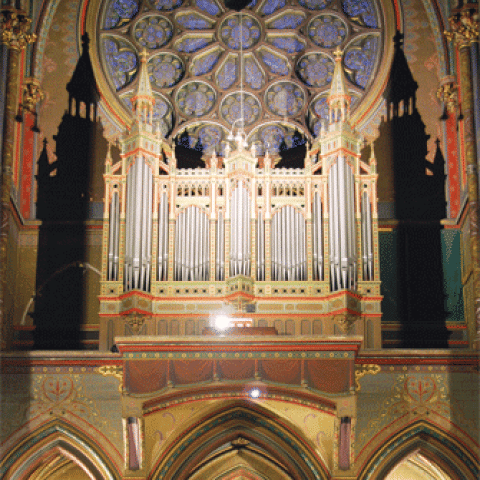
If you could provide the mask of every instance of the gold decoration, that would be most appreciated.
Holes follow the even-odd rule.
[[[437,97],[440,101],[444,103],[446,108],[449,113],[453,114],[456,112],[458,100],[457,92],[459,87],[452,81],[448,81],[440,86],[437,90]]]
[[[44,98],[44,94],[40,88],[40,84],[38,80],[32,77],[27,77],[29,78],[25,78],[23,88],[23,103],[22,105],[25,110],[32,112],[34,112],[36,104]]]
[[[238,449],[241,448],[245,448],[250,442],[246,439],[242,437],[239,437],[234,440],[231,443],[233,447]]]
[[[376,364],[362,364],[357,366],[356,365],[355,374],[355,390],[356,392],[360,391],[361,387],[359,380],[363,377],[368,374],[374,375],[378,374],[381,370],[380,366]]]
[[[113,376],[119,380],[120,382],[118,389],[119,392],[122,393],[123,383],[123,366],[119,365],[105,365],[97,368],[98,373],[99,373],[103,376],[107,377],[108,376]]]
[[[463,9],[450,17],[449,20],[450,31],[445,31],[444,34],[448,41],[454,41],[459,47],[468,46],[472,43],[478,41],[479,35],[478,6],[474,4],[469,4],[468,8]]]
[[[340,314],[334,315],[334,322],[338,325],[342,332],[342,333],[347,334],[352,330],[354,324],[359,317],[355,315],[351,314],[344,313]]]
[[[37,37],[34,33],[26,33],[30,28],[32,20],[27,17],[25,12],[21,10],[17,10],[11,7],[7,6],[0,11],[0,35],[1,43],[5,44],[9,48],[19,50],[26,48],[27,45],[34,42]]]
[[[132,333],[132,335],[139,335],[140,332],[145,322],[145,315],[140,314],[136,313],[134,313],[127,316],[127,320],[126,322],[130,328]]]

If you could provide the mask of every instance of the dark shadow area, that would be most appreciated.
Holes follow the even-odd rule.
[[[103,168],[103,162],[95,162],[95,155],[106,156],[107,143],[103,136],[103,129],[97,117],[97,103],[99,98],[88,50],[89,39],[86,33],[82,38],[82,53],[67,89],[69,96],[69,104],[55,137],[57,160],[49,164],[46,148],[46,140],[38,161],[37,182],[37,218],[42,221],[39,231],[39,242],[37,262],[35,307],[33,314],[35,327],[34,342],[35,349],[81,349],[81,325],[85,322],[86,308],[85,270],[87,235],[86,221],[89,217],[90,202],[93,198],[94,183],[103,182],[101,172],[94,169]]]
[[[291,146],[287,145],[284,138],[281,143],[279,148],[280,160],[276,165],[275,168],[305,168],[306,142],[304,137],[296,130],[291,140]]]
[[[375,151],[380,171],[390,168],[393,173],[392,181],[395,219],[399,222],[395,230],[396,262],[390,262],[389,268],[382,269],[382,276],[394,275],[396,286],[396,298],[389,300],[396,305],[395,319],[383,317],[385,321],[395,321],[401,323],[400,346],[406,348],[448,348],[448,336],[444,299],[441,233],[442,227],[440,222],[446,215],[444,160],[439,141],[433,164],[426,159],[428,136],[425,131],[425,126],[416,107],[416,93],[418,86],[411,73],[402,48],[403,36],[398,31],[395,37],[395,51],[389,84],[386,91],[387,113],[379,126],[379,137],[375,142]],[[383,295],[394,294],[383,290]]]
[[[197,142],[194,148],[191,148],[190,143],[190,135],[185,131],[175,139],[175,154],[177,162],[177,168],[182,169],[186,169],[205,168],[205,163],[202,159],[203,151],[204,149],[200,139]]]

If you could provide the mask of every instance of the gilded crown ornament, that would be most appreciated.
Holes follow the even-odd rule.
[[[450,31],[445,31],[444,34],[448,41],[454,41],[459,46],[468,46],[474,42],[478,42],[479,38],[479,31],[478,6],[474,5],[468,5],[473,8],[465,9],[451,16],[449,20]]]

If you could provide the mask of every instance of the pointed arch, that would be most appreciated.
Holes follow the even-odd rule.
[[[121,477],[114,466],[113,462],[107,457],[101,448],[77,429],[60,420],[56,419],[31,433],[27,438],[20,442],[17,447],[10,452],[0,465],[0,478],[7,480],[27,480],[36,471],[48,464],[55,468],[65,462],[70,461],[77,465],[92,480],[114,480]]]
[[[218,463],[218,458],[223,455],[228,458],[236,451],[240,451],[244,458],[255,458],[267,468],[281,472],[285,476],[276,475],[276,478],[286,478],[294,480],[326,480],[330,477],[327,467],[308,444],[301,437],[293,426],[278,421],[272,413],[258,405],[245,402],[235,402],[225,408],[217,411],[195,424],[190,426],[172,442],[173,448],[167,449],[168,453],[154,466],[148,478],[152,480],[178,480],[197,479],[198,473],[207,467],[209,461]]]
[[[467,450],[465,446],[461,444],[446,432],[427,422],[421,421],[413,424],[399,432],[367,461],[365,467],[357,479],[362,480],[383,480],[391,470],[399,463],[414,452],[419,452],[430,461],[436,464],[452,478],[460,478],[468,480],[477,480],[480,474],[479,465],[474,453]]]

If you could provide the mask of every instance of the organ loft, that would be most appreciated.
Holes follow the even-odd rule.
[[[205,168],[178,168],[174,148],[165,141],[153,117],[154,98],[149,81],[145,56],[141,60],[137,92],[132,99],[134,122],[120,142],[121,160],[113,165],[110,153],[105,162],[105,193],[102,250],[102,272],[100,302],[100,349],[110,349],[117,335],[200,335],[210,328],[217,328],[216,318],[227,319],[227,327],[269,327],[268,331],[290,335],[363,335],[363,349],[381,349],[381,304],[378,250],[377,177],[373,146],[368,162],[361,160],[362,138],[350,122],[350,99],[341,65],[342,52],[338,51],[328,100],[329,115],[314,143],[307,147],[303,168],[276,168],[275,159],[266,151],[263,157],[256,157],[255,143],[247,149],[247,135],[241,122],[231,132],[231,144],[227,145],[222,156],[213,155],[205,160]]]

